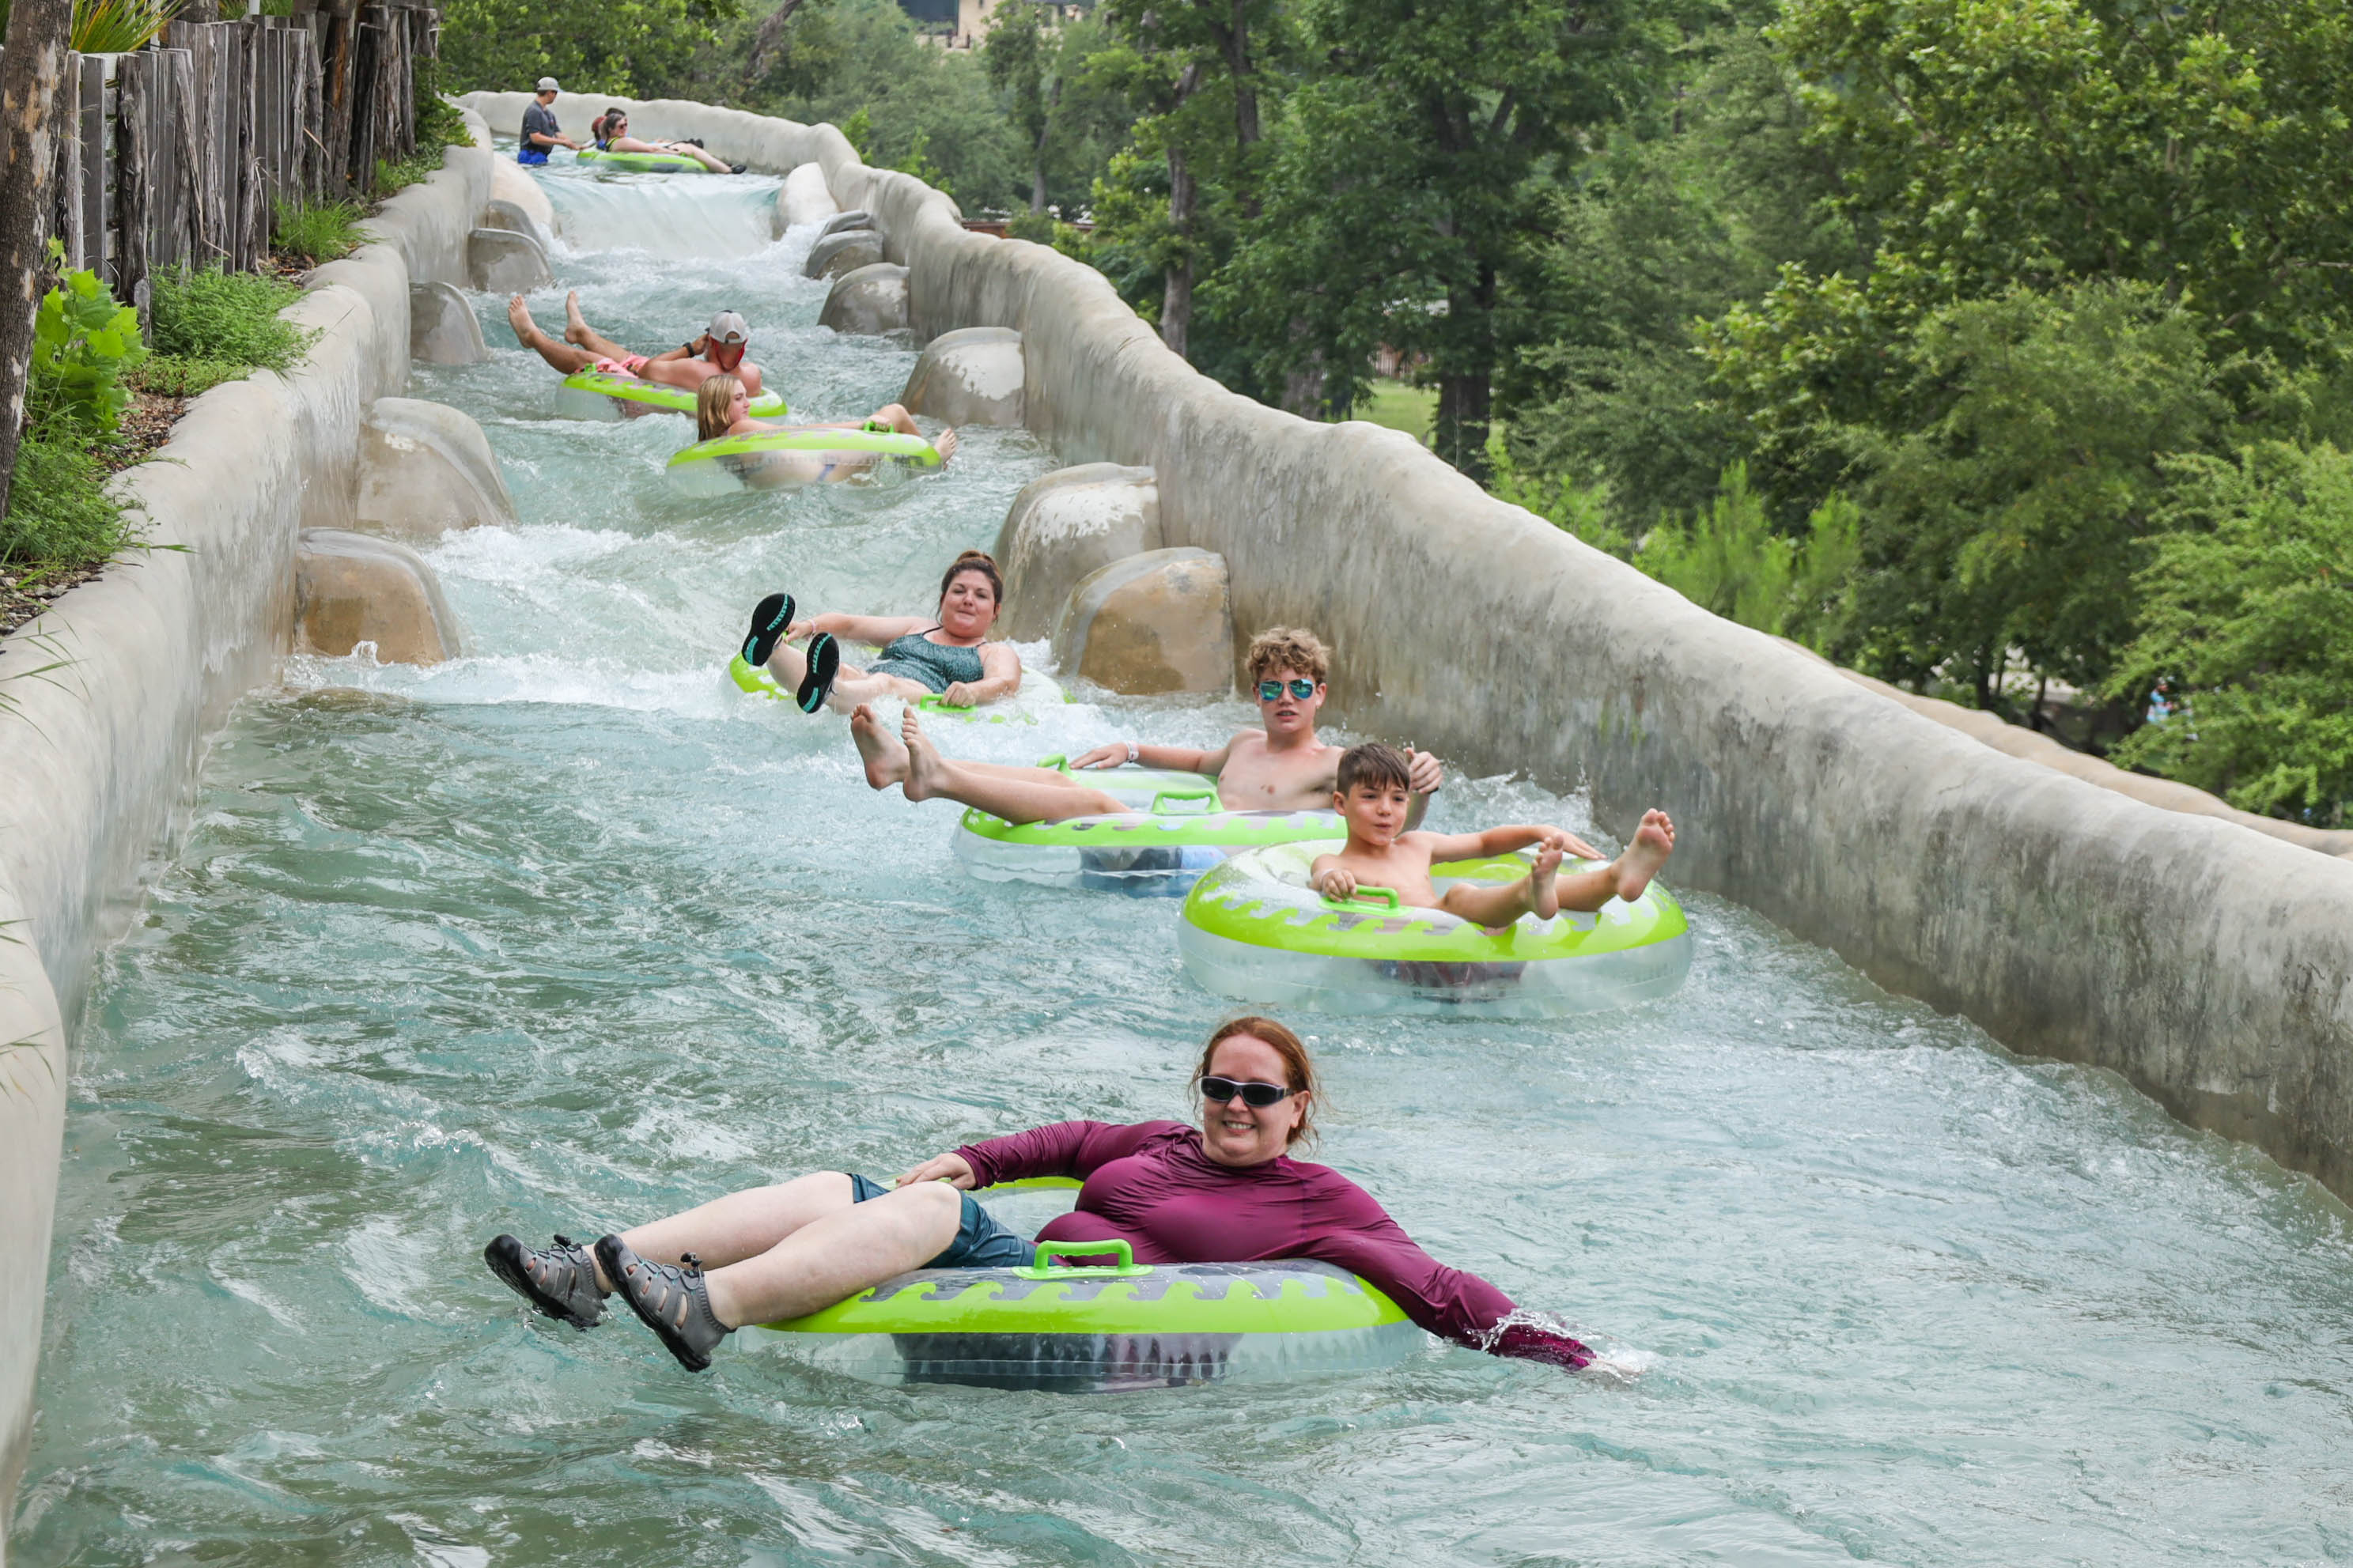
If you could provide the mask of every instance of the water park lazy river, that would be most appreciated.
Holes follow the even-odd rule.
[[[847,484],[683,488],[669,473],[691,419],[587,417],[511,330],[503,291],[466,291],[490,352],[476,363],[413,366],[405,395],[462,411],[486,434],[515,515],[419,545],[465,642],[436,663],[300,652],[222,714],[75,1020],[31,1445],[8,1535],[19,1563],[2298,1563],[2353,1557],[2353,1236],[2338,1197],[2258,1147],[2189,1124],[2097,1058],[1989,1031],[1933,986],[1904,987],[1720,871],[1738,778],[1668,790],[1677,850],[1644,906],[1678,945],[1665,982],[1513,1008],[1453,1005],[1442,960],[1359,1009],[1349,979],[1255,997],[1180,942],[1219,884],[980,874],[957,805],[871,788],[843,716],[748,693],[724,673],[764,595],[850,616],[926,616],[959,552],[992,549],[1025,486],[1102,452],[1074,399],[1026,425],[965,424],[944,466],[886,466]],[[807,1171],[895,1176],[945,1151],[1052,1121],[1197,1121],[1196,1058],[1220,1020],[1259,1010],[1297,1030],[1321,1075],[1312,1159],[1359,1184],[1429,1253],[1508,1294],[1517,1321],[1592,1346],[1585,1370],[1487,1354],[1398,1324],[1332,1358],[1252,1357],[1253,1331],[1182,1314],[1117,1332],[1208,1344],[1180,1375],[955,1375],[963,1352],[883,1314],[861,1363],[752,1328],[690,1374],[616,1301],[590,1333],[537,1315],[480,1262],[493,1235],[596,1237]],[[525,293],[543,325],[574,295],[600,333],[648,351],[732,310],[794,422],[854,422],[901,399],[932,330],[853,333],[817,324],[829,285],[804,269],[823,223],[777,219],[787,166],[734,175],[615,170],[561,155],[528,175],[549,204],[553,281]],[[1428,826],[1552,824],[1617,853],[1641,815],[1609,768],[1583,788],[1539,739],[1598,711],[1541,692],[1470,695],[1361,646],[1424,607],[1340,605],[1295,616],[1336,652],[1326,739],[1423,745],[1447,767]],[[1006,714],[923,712],[948,757],[1015,766],[1121,742],[1212,749],[1261,723],[1254,690],[1126,696],[1060,667],[1046,637],[1013,642],[1033,680]],[[1051,1184],[987,1194],[987,1211],[1024,1237],[1072,1200]],[[1409,924],[1302,890],[1283,921]],[[1024,1330],[948,1317],[998,1370]],[[1235,646],[1269,625],[1233,548]],[[1463,746],[1425,716],[1451,702],[1501,732]],[[1072,1302],[1149,1297],[1138,1276],[1095,1271]],[[1620,901],[1556,922],[1581,942],[1629,919]],[[515,95],[480,104],[512,160]],[[1309,1270],[1289,1291],[1328,1304],[1335,1278]],[[1295,559],[1318,537],[1303,525],[1262,546]],[[1650,725],[1675,725],[1662,674]]]

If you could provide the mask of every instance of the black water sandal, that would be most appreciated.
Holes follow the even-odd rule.
[[[730,173],[739,175],[745,174],[748,168],[747,163],[738,163],[731,166]]]
[[[753,613],[750,630],[742,648],[742,657],[746,664],[757,668],[766,663],[779,639],[791,624],[796,606],[793,597],[788,594],[778,593],[766,595],[759,603]]]
[[[682,1256],[681,1266],[658,1264],[638,1257],[614,1234],[598,1240],[595,1253],[621,1297],[689,1372],[708,1370],[712,1352],[733,1331],[719,1323],[712,1310],[707,1289],[698,1258],[691,1253]]]
[[[831,634],[819,632],[808,644],[807,674],[797,690],[797,700],[803,713],[814,714],[822,707],[833,686],[840,665],[839,646]]]
[[[600,1321],[604,1311],[602,1292],[597,1289],[594,1263],[586,1247],[558,1233],[554,1248],[530,1249],[514,1236],[501,1234],[484,1247],[484,1259],[493,1273],[541,1313],[585,1331]]]

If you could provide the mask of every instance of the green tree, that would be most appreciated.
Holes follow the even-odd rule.
[[[990,82],[1004,95],[1012,122],[1028,152],[1031,171],[1029,210],[1041,213],[1047,205],[1047,163],[1049,142],[1056,125],[1064,84],[1060,68],[1064,44],[1054,23],[1058,15],[1040,0],[1002,0],[981,51]]]
[[[593,6],[556,8],[533,0],[445,0],[441,52],[443,79],[453,93],[480,89],[523,89],[542,75],[554,75],[573,91],[622,95],[661,92],[672,87],[691,68],[699,48],[716,41],[719,27],[738,16],[737,0],[607,0]]]
[[[2157,772],[2221,795],[2241,808],[2337,826],[2353,819],[2353,458],[2329,443],[2309,447],[2276,441],[2257,443],[2231,458],[2187,456],[2168,465],[2178,482],[2140,585],[2145,595],[2140,630],[2108,685],[2112,695],[2137,705],[2160,681],[2186,710],[2137,730],[2116,751],[2116,762]]]
[[[1381,342],[1425,356],[1439,394],[1438,450],[1466,471],[1483,475],[1494,374],[1525,335],[1531,234],[1555,184],[1567,178],[1592,140],[1646,100],[1679,33],[1670,0],[1301,0],[1297,13],[1304,53],[1317,71],[1293,97],[1268,166],[1263,209],[1220,284],[1271,373],[1321,378],[1324,404],[1344,408],[1362,388],[1371,351]]]

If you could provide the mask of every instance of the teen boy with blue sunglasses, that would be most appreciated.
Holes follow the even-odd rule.
[[[867,708],[852,714],[852,729],[872,788],[901,784],[909,799],[948,798],[1018,824],[1125,812],[1132,805],[1072,776],[1079,771],[1133,765],[1208,774],[1216,779],[1219,801],[1227,809],[1263,811],[1328,810],[1344,748],[1323,742],[1315,733],[1315,718],[1325,699],[1330,652],[1308,631],[1277,626],[1256,637],[1246,655],[1262,727],[1240,731],[1218,750],[1120,742],[1095,748],[1073,760],[1071,773],[943,758],[922,731],[911,704],[898,737],[892,736]],[[1412,792],[1411,822],[1417,825],[1443,776],[1438,758],[1407,748]]]

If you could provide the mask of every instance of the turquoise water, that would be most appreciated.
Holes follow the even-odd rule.
[[[776,585],[824,607],[915,612],[955,549],[991,542],[1014,490],[1054,459],[1024,434],[978,431],[946,473],[893,487],[680,504],[659,475],[683,422],[559,422],[538,363],[503,348],[487,366],[420,374],[415,392],[474,412],[506,463],[522,524],[452,538],[431,552],[475,650],[433,671],[309,659],[237,710],[138,926],[110,957],[79,1037],[46,1338],[42,1416],[10,1543],[21,1563],[2301,1563],[2353,1559],[2353,1244],[2342,1207],[2242,1148],[2182,1129],[2106,1074],[2017,1059],[1732,905],[1688,898],[1700,947],[1689,987],[1669,1003],[1556,1025],[1300,1018],[1332,1082],[1322,1156],[1366,1184],[1428,1247],[1610,1343],[1639,1376],[1587,1378],[1436,1346],[1400,1367],[1355,1379],[1101,1397],[866,1386],[809,1369],[748,1335],[691,1378],[627,1319],[583,1335],[532,1317],[478,1263],[490,1234],[597,1231],[807,1167],[891,1173],[953,1142],[1066,1116],[1182,1116],[1189,1052],[1228,1005],[1192,988],[1176,960],[1171,904],[965,880],[948,858],[954,810],[868,792],[840,724],[739,698],[717,673],[752,599]],[[580,248],[558,258],[592,317],[647,348],[679,341],[720,304],[744,310],[795,405],[849,416],[896,395],[913,353],[813,328],[822,292],[765,234],[763,182],[590,182],[548,177]],[[1250,720],[1241,704],[1077,703],[1039,727],[954,725],[950,749],[1008,760],[1128,733],[1208,741]],[[1584,804],[1508,781],[1454,781],[1439,820],[1587,819]]]

